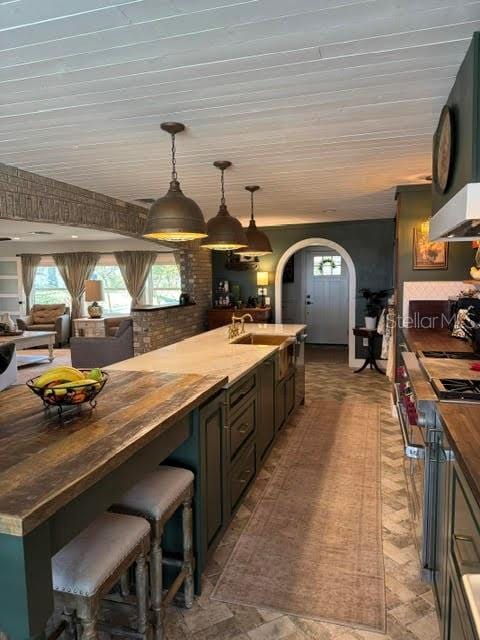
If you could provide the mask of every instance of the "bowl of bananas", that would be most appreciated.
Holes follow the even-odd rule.
[[[45,407],[57,407],[60,413],[64,407],[77,406],[87,402],[93,409],[96,405],[96,397],[102,390],[108,380],[108,373],[98,368],[88,369],[78,369],[67,366],[60,366],[51,369],[40,375],[27,381],[27,386],[42,399]]]

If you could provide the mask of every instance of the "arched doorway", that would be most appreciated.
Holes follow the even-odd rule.
[[[348,307],[349,330],[348,345],[348,358],[350,367],[356,367],[358,363],[355,356],[355,337],[352,331],[355,325],[355,305],[357,285],[356,282],[356,270],[352,259],[348,252],[339,244],[331,240],[324,238],[309,238],[300,241],[294,244],[287,249],[281,257],[276,267],[275,280],[275,322],[282,323],[282,277],[285,266],[290,257],[298,251],[305,248],[319,246],[328,247],[340,254],[347,265],[349,276]]]

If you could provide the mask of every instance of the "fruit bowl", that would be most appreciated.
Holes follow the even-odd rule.
[[[96,405],[96,397],[102,390],[109,378],[108,372],[98,369],[76,369],[72,367],[57,367],[27,381],[26,385],[37,395],[41,398],[46,407],[57,407],[60,414],[64,407],[78,406],[88,402],[93,409]]]

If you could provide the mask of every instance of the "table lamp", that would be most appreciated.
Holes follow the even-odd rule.
[[[265,297],[267,293],[267,287],[269,283],[269,272],[258,271],[257,274],[257,286],[262,288],[259,289],[260,301],[260,307],[265,307]]]
[[[99,280],[87,280],[85,283],[85,301],[93,303],[87,307],[90,318],[102,318],[103,308],[97,303],[104,300],[104,293],[103,282]]]

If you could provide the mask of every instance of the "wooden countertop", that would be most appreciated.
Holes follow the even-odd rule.
[[[449,441],[455,454],[456,459],[466,478],[471,490],[480,505],[480,405],[464,403],[442,403],[437,406]]]
[[[473,351],[471,345],[467,342],[457,338],[452,337],[450,332],[446,329],[409,329],[403,328],[402,331],[405,341],[410,351],[427,350],[469,352]]]
[[[20,385],[1,392],[0,433],[0,533],[22,536],[26,534],[171,427],[213,393],[222,388],[226,380],[224,376],[145,372],[129,372],[110,372],[110,379],[98,400],[98,406],[93,412],[80,415],[62,426],[55,413],[46,414],[40,400],[27,387]]]

